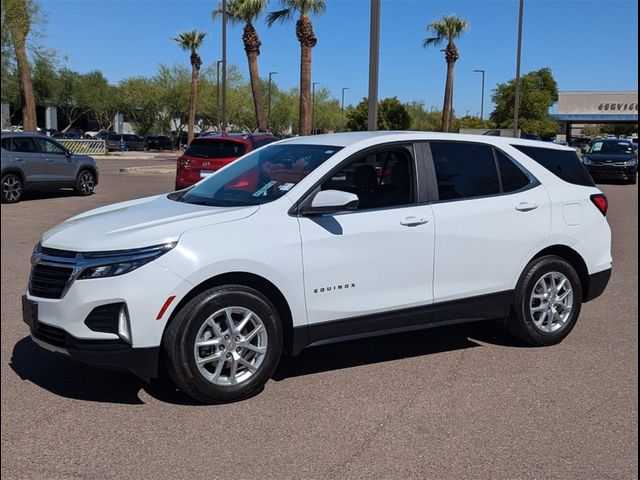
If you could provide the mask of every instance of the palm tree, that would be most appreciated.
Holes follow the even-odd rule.
[[[198,32],[195,28],[194,30],[178,34],[173,40],[184,50],[190,52],[190,60],[192,68],[191,87],[189,102],[189,107],[188,130],[187,143],[190,144],[194,137],[194,130],[197,99],[198,77],[202,61],[200,56],[197,52],[207,34],[206,32]]]
[[[263,12],[267,4],[267,0],[227,0],[227,14],[230,21],[237,24],[242,23],[244,24],[243,34],[242,38],[249,65],[249,72],[252,91],[257,124],[259,131],[267,131],[267,126],[263,108],[261,86],[258,68],[257,58],[260,54],[260,50],[261,42],[253,24]],[[222,14],[221,5],[211,14],[214,18]]]
[[[23,128],[26,131],[37,131],[37,126],[35,98],[33,88],[32,77],[27,52],[27,39],[31,30],[33,18],[36,12],[36,8],[30,0],[6,0],[2,2],[3,28],[6,25],[11,43],[15,51],[15,57],[19,73],[19,83],[22,102]]]
[[[312,48],[316,45],[317,41],[309,15],[319,15],[326,10],[325,0],[281,0],[284,9],[270,13],[267,18],[267,22],[270,27],[277,21],[284,22],[291,19],[296,12],[300,15],[296,23],[296,35],[301,47],[300,82],[299,135],[311,135],[312,126],[311,79]]]
[[[445,16],[441,19],[430,23],[427,27],[427,32],[434,35],[424,40],[423,47],[427,48],[431,46],[441,46],[446,40],[447,44],[445,50],[445,59],[447,63],[447,74],[445,90],[442,123],[442,132],[448,132],[451,127],[453,104],[454,66],[459,57],[458,49],[453,41],[469,30],[469,22],[463,19],[454,14]]]

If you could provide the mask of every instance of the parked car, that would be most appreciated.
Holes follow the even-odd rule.
[[[19,133],[3,133],[1,139],[1,184],[2,188],[1,197],[2,203],[14,203],[19,201],[24,191],[72,188],[80,195],[91,195],[99,181],[98,168],[93,158],[83,155],[74,154],[54,140],[41,134],[33,133]]]
[[[125,134],[111,133],[105,137],[105,144],[108,151],[118,151],[122,149],[125,151],[145,151],[145,143],[144,138],[133,134]]]
[[[50,136],[53,138],[60,139],[83,139],[83,135],[81,133],[74,131],[69,131],[65,132],[60,132],[54,133]]]
[[[598,139],[592,143],[588,152],[584,157],[583,162],[592,177],[596,180],[621,180],[633,184],[637,184],[638,158],[638,154],[631,141],[627,140],[610,139]]]
[[[194,139],[183,154],[177,161],[176,184],[176,190],[188,187],[196,183],[245,154],[255,149],[273,142],[278,139],[270,134],[207,134]]]
[[[155,135],[151,136],[145,136],[145,150],[173,150],[173,143],[171,139],[167,136],[163,135]]]
[[[545,346],[560,343],[576,325],[582,304],[602,294],[611,275],[611,232],[605,217],[608,205],[572,149],[553,144],[510,138],[412,132],[356,132],[287,139],[252,152],[190,189],[112,205],[81,214],[45,233],[35,248],[27,293],[23,300],[23,314],[36,344],[80,361],[126,369],[148,380],[156,376],[161,361],[178,387],[198,401],[210,403],[238,400],[254,394],[270,379],[283,352],[295,355],[306,347],[348,339],[464,322],[502,319],[511,333],[531,345]]]

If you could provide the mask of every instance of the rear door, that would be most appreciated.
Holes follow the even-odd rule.
[[[506,292],[513,289],[524,265],[549,235],[551,216],[550,200],[544,187],[516,161],[489,145],[467,142],[435,141],[425,145],[432,160],[434,189],[438,196],[432,204],[436,225],[434,281],[434,303]]]
[[[33,137],[21,136],[12,137],[11,157],[15,161],[17,166],[23,171],[25,178],[25,182],[30,183],[43,182],[47,180],[49,171],[47,162],[38,149]]]
[[[67,156],[65,147],[50,139],[37,137],[36,142],[41,153],[47,163],[48,173],[50,181],[67,183],[75,180],[77,166],[75,161],[72,156]]]

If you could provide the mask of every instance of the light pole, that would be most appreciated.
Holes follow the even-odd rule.
[[[222,14],[222,103],[222,131],[227,132],[227,30],[227,0],[222,0],[221,4]]]
[[[485,85],[485,70],[481,69],[477,69],[472,71],[476,73],[481,73],[482,77],[481,96],[481,104],[480,119],[483,120],[484,105]]]
[[[342,88],[341,97],[341,128],[344,132],[344,110],[345,92],[347,90],[349,90],[349,87],[344,87]]]
[[[220,131],[221,126],[220,117],[221,113],[220,106],[220,66],[223,62],[219,59],[216,63],[216,112],[217,112],[216,116],[216,120],[218,131]]]
[[[315,86],[321,83],[319,82],[313,82],[312,85],[312,120],[311,124],[312,130],[311,134],[314,135],[315,133]]]
[[[268,111],[267,126],[267,130],[270,131],[271,121],[271,98],[272,76],[279,73],[277,72],[269,72],[268,89]]]
[[[519,7],[518,30],[516,76],[514,110],[513,133],[513,137],[517,137],[519,128],[519,114],[520,98],[521,80],[520,76],[521,60],[522,37],[523,17],[524,0],[519,0]]]
[[[370,42],[369,65],[369,81],[368,104],[368,130],[373,131],[377,130],[378,87],[379,65],[380,14],[381,4],[381,0],[371,0],[370,27]]]

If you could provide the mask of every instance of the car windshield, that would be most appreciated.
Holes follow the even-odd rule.
[[[178,201],[195,204],[213,206],[240,206],[264,204],[279,198],[285,194],[310,173],[341,149],[342,147],[319,145],[277,144],[252,152],[189,189],[170,197]]]
[[[243,143],[232,141],[217,141],[209,139],[203,139],[199,140],[193,140],[185,152],[185,155],[210,159],[223,158],[236,158],[241,156],[245,153],[246,147]]]
[[[633,147],[630,142],[622,141],[597,141],[592,144],[589,153],[594,154],[612,154],[627,155],[633,153]]]

